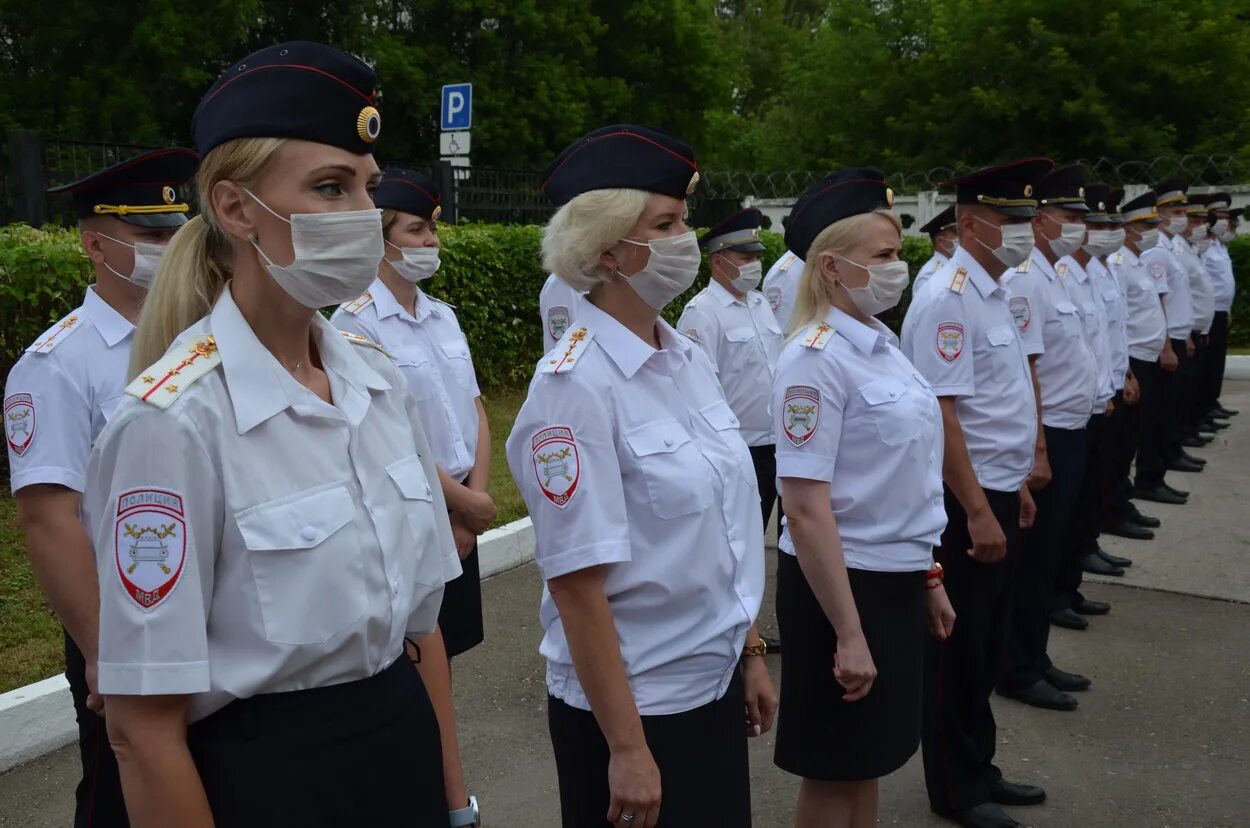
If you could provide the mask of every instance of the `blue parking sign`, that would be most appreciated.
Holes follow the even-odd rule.
[[[467,83],[446,84],[442,87],[441,106],[441,129],[445,131],[456,130],[466,130],[471,128],[472,94],[472,83]]]

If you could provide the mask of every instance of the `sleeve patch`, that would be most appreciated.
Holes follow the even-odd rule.
[[[164,489],[142,488],[128,490],[119,495],[114,532],[115,560],[120,583],[127,594],[145,612],[150,612],[167,598],[179,582],[185,566],[187,549],[185,513],[182,494]]]
[[[535,433],[531,440],[532,463],[537,482],[545,497],[558,508],[565,508],[577,492],[580,478],[579,452],[572,429],[565,426],[550,426]]]
[[[1024,296],[1014,296],[1009,301],[1009,308],[1015,322],[1018,331],[1022,334],[1028,331],[1031,325],[1031,307],[1028,298]]]
[[[773,286],[765,289],[764,294],[772,311],[775,313],[780,306],[781,300],[781,291],[779,287]]]
[[[786,387],[783,405],[783,428],[786,436],[790,443],[797,447],[804,445],[815,433],[819,425],[820,413],[820,395],[818,390],[809,386],[797,385]]]
[[[939,324],[937,330],[937,350],[940,357],[947,363],[952,363],[961,355],[964,345],[964,327],[961,323],[953,321],[947,321]]]
[[[36,424],[34,401],[32,395],[25,393],[15,393],[4,399],[4,414],[6,435],[9,448],[15,456],[22,456],[30,447],[35,436]]]
[[[1151,277],[1156,280],[1163,279],[1166,275],[1166,265],[1162,262],[1157,261],[1149,264],[1148,268],[1148,272]]]
[[[557,342],[561,339],[568,328],[570,323],[570,315],[568,307],[561,305],[551,307],[548,311],[547,326],[547,331],[549,336],[553,342]]]
[[[697,343],[701,341],[697,329],[691,328],[684,331],[683,330],[683,334],[693,341]]]

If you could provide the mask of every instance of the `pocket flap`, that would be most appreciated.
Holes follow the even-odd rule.
[[[441,343],[440,347],[445,356],[452,358],[468,358],[470,354],[467,342],[463,340],[454,340]]]
[[[987,331],[987,339],[991,345],[999,347],[1010,344],[1017,336],[1016,330],[1014,326],[1002,326],[991,329]]]
[[[1076,314],[1078,311],[1076,305],[1069,301],[1063,300],[1055,303],[1055,308],[1059,313],[1070,314]]]
[[[320,544],[352,520],[355,510],[350,494],[342,483],[302,492],[255,506],[237,513],[235,519],[247,548],[253,551],[265,551],[283,549],[307,549]]]
[[[726,339],[732,342],[747,342],[754,338],[755,334],[754,328],[740,327],[726,330],[724,335]]]
[[[395,363],[400,366],[418,366],[430,363],[430,356],[424,349],[417,347],[400,348],[393,351]]]
[[[1102,294],[1104,301],[1113,302],[1119,298],[1119,291],[1112,287],[1108,287],[1103,290]]]
[[[890,378],[884,378],[867,384],[860,389],[860,394],[868,405],[875,406],[896,401],[906,393],[906,386],[900,381]]]
[[[691,440],[686,431],[676,420],[668,419],[641,426],[625,436],[626,441],[636,456],[641,457],[657,454],[673,452]]]
[[[405,499],[432,501],[430,485],[419,455],[411,455],[387,466],[387,472],[395,483]]]
[[[701,409],[701,413],[712,428],[719,431],[733,429],[738,427],[740,423],[725,400],[719,400]]]

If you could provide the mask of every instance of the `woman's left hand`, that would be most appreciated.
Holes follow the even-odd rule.
[[[934,588],[926,590],[926,623],[932,635],[940,641],[946,641],[952,633],[956,618],[955,612],[945,591],[944,586],[940,585]]]
[[[763,656],[747,656],[743,660],[746,708],[746,733],[748,737],[759,736],[769,731],[773,724],[778,704],[778,700]]]
[[[463,561],[471,553],[478,537],[456,513],[451,516],[451,525],[453,538],[458,556]]]

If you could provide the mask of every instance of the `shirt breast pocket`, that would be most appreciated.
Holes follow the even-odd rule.
[[[1077,305],[1067,301],[1059,301],[1055,306],[1057,313],[1057,320],[1063,334],[1067,339],[1074,340],[1083,336],[1083,324]]]
[[[363,561],[359,543],[348,527],[356,512],[351,496],[342,484],[329,484],[252,507],[235,514],[236,523],[247,549],[267,640],[282,645],[318,644],[341,632],[362,616],[365,610]]]
[[[1022,377],[1022,352],[1019,346],[1018,335],[1014,325],[990,328],[986,333],[992,377],[1001,388],[1006,388]]]
[[[738,470],[753,484],[757,484],[753,463],[749,450],[741,436],[739,429],[739,421],[725,400],[718,400],[700,410],[701,415],[722,441],[737,461]]]
[[[439,347],[452,370],[457,382],[461,389],[467,391],[472,389],[474,385],[473,368],[469,348],[466,340],[461,339],[444,342]]]
[[[869,383],[860,388],[860,394],[866,405],[879,437],[887,445],[901,445],[916,439],[922,432],[922,419],[924,413],[918,406],[906,383],[892,378],[883,378]]]
[[[667,520],[700,512],[712,505],[712,493],[706,462],[684,427],[672,418],[646,424],[624,435],[634,457],[639,471],[645,482],[652,510],[657,517]]]
[[[740,327],[736,328],[727,329],[724,334],[726,340],[734,347],[741,347],[755,338],[755,333],[754,329],[747,327]]]
[[[404,515],[411,538],[410,554],[415,558],[416,566],[414,580],[419,584],[435,588],[443,583],[442,572],[443,560],[436,545],[438,537],[435,527],[435,516],[431,487],[419,455],[411,455],[386,466],[387,473],[394,483],[403,502]]]
[[[395,362],[405,380],[409,393],[414,400],[424,401],[436,397],[439,380],[437,369],[426,353],[418,349],[406,349],[395,352]]]

